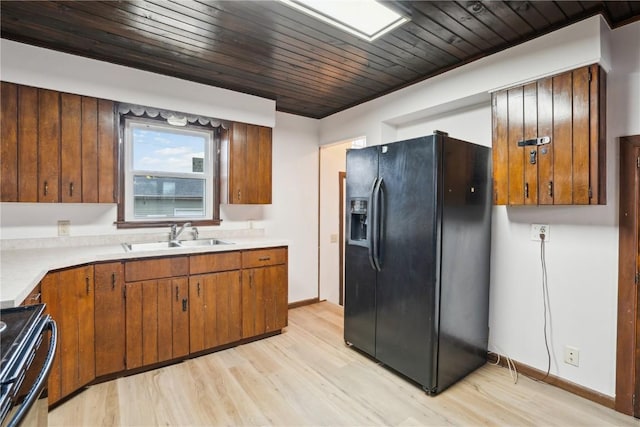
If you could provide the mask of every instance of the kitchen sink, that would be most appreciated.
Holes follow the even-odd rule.
[[[195,240],[185,240],[179,241],[179,244],[184,247],[195,247],[207,246],[226,245],[232,243],[224,241],[217,239],[197,239]]]
[[[217,239],[206,238],[208,239],[185,240],[175,241],[145,242],[147,243],[123,243],[122,246],[126,252],[152,251],[155,250],[169,250],[178,248],[193,247],[201,247],[223,245],[232,244],[232,243]]]

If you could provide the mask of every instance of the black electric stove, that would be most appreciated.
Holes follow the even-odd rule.
[[[1,427],[10,426],[18,426],[29,417],[30,410],[41,395],[45,386],[55,353],[57,334],[55,323],[48,315],[43,315],[45,304],[38,304],[0,310],[0,358],[0,423]],[[48,330],[52,332],[48,344],[41,346]],[[39,358],[35,357],[39,350],[46,352],[46,357]]]
[[[8,367],[19,352],[20,344],[26,341],[25,338],[29,336],[36,327],[37,321],[41,316],[44,310],[44,304],[33,305],[18,307],[0,310],[0,321],[6,324],[6,328],[0,332],[0,353],[1,357],[0,372],[4,373],[6,367]],[[0,378],[4,377],[0,373]]]

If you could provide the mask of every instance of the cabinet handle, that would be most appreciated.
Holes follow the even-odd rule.
[[[72,181],[69,186],[69,194],[72,198],[73,195],[74,185]]]
[[[249,285],[250,289],[252,288],[253,280],[253,272],[251,272],[249,276]]]
[[[529,197],[529,184],[527,183],[525,183],[524,191],[525,197],[526,198],[528,199]]]
[[[185,312],[187,311],[187,300],[186,298],[182,300],[182,311]]]
[[[549,197],[553,197],[553,182],[551,181],[549,181],[548,186],[548,193]]]
[[[261,257],[260,256],[259,261],[269,261],[271,259],[270,256],[265,256],[267,257]]]
[[[38,302],[39,302],[41,298],[41,294],[40,292],[36,294],[31,297],[31,301]]]
[[[112,285],[112,289],[115,289],[116,277],[116,276],[115,272],[112,272],[111,277]]]
[[[237,195],[237,200],[240,201],[241,199],[241,192],[242,191],[238,190]]]
[[[86,291],[87,295],[89,295],[90,289],[90,280],[88,276],[86,278],[85,276],[86,287]]]
[[[200,287],[200,282],[198,282],[197,285],[197,295],[200,296],[200,291],[201,285]]]
[[[179,299],[179,288],[180,287],[176,286],[175,291],[175,296],[177,302]]]
[[[48,191],[49,187],[48,188],[48,183],[46,180],[44,183],[44,196],[47,196],[48,195]]]

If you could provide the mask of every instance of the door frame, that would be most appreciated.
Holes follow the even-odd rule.
[[[345,215],[344,196],[345,198],[344,190],[344,186],[346,178],[346,172],[340,171],[338,174],[339,196],[339,305],[344,306],[344,248],[345,242],[344,229]]]
[[[640,226],[640,162],[640,135],[620,137],[619,227],[618,307],[616,362],[616,388],[615,409],[620,412],[640,418],[640,333],[639,278],[640,268],[638,261]]]

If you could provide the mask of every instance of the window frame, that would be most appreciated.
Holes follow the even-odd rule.
[[[173,126],[161,117],[149,117],[145,112],[142,116],[130,113],[119,115],[119,136],[118,163],[119,169],[118,176],[119,184],[118,210],[116,224],[117,228],[145,228],[162,227],[189,222],[194,226],[220,225],[220,203],[221,199],[220,186],[221,176],[220,151],[222,135],[226,130],[221,126],[201,125],[197,123],[189,123],[184,126]],[[211,215],[206,218],[200,219],[175,217],[171,218],[145,219],[127,219],[127,190],[133,191],[133,174],[132,168],[127,169],[127,160],[132,161],[132,148],[128,142],[128,127],[129,123],[171,128],[175,130],[186,130],[211,132],[211,144],[208,155],[211,163],[212,173],[209,186],[205,184],[205,191],[213,193],[212,198]],[[179,176],[181,173],[168,173],[160,176]],[[132,194],[128,201],[133,202]],[[126,182],[129,177],[132,183]]]

